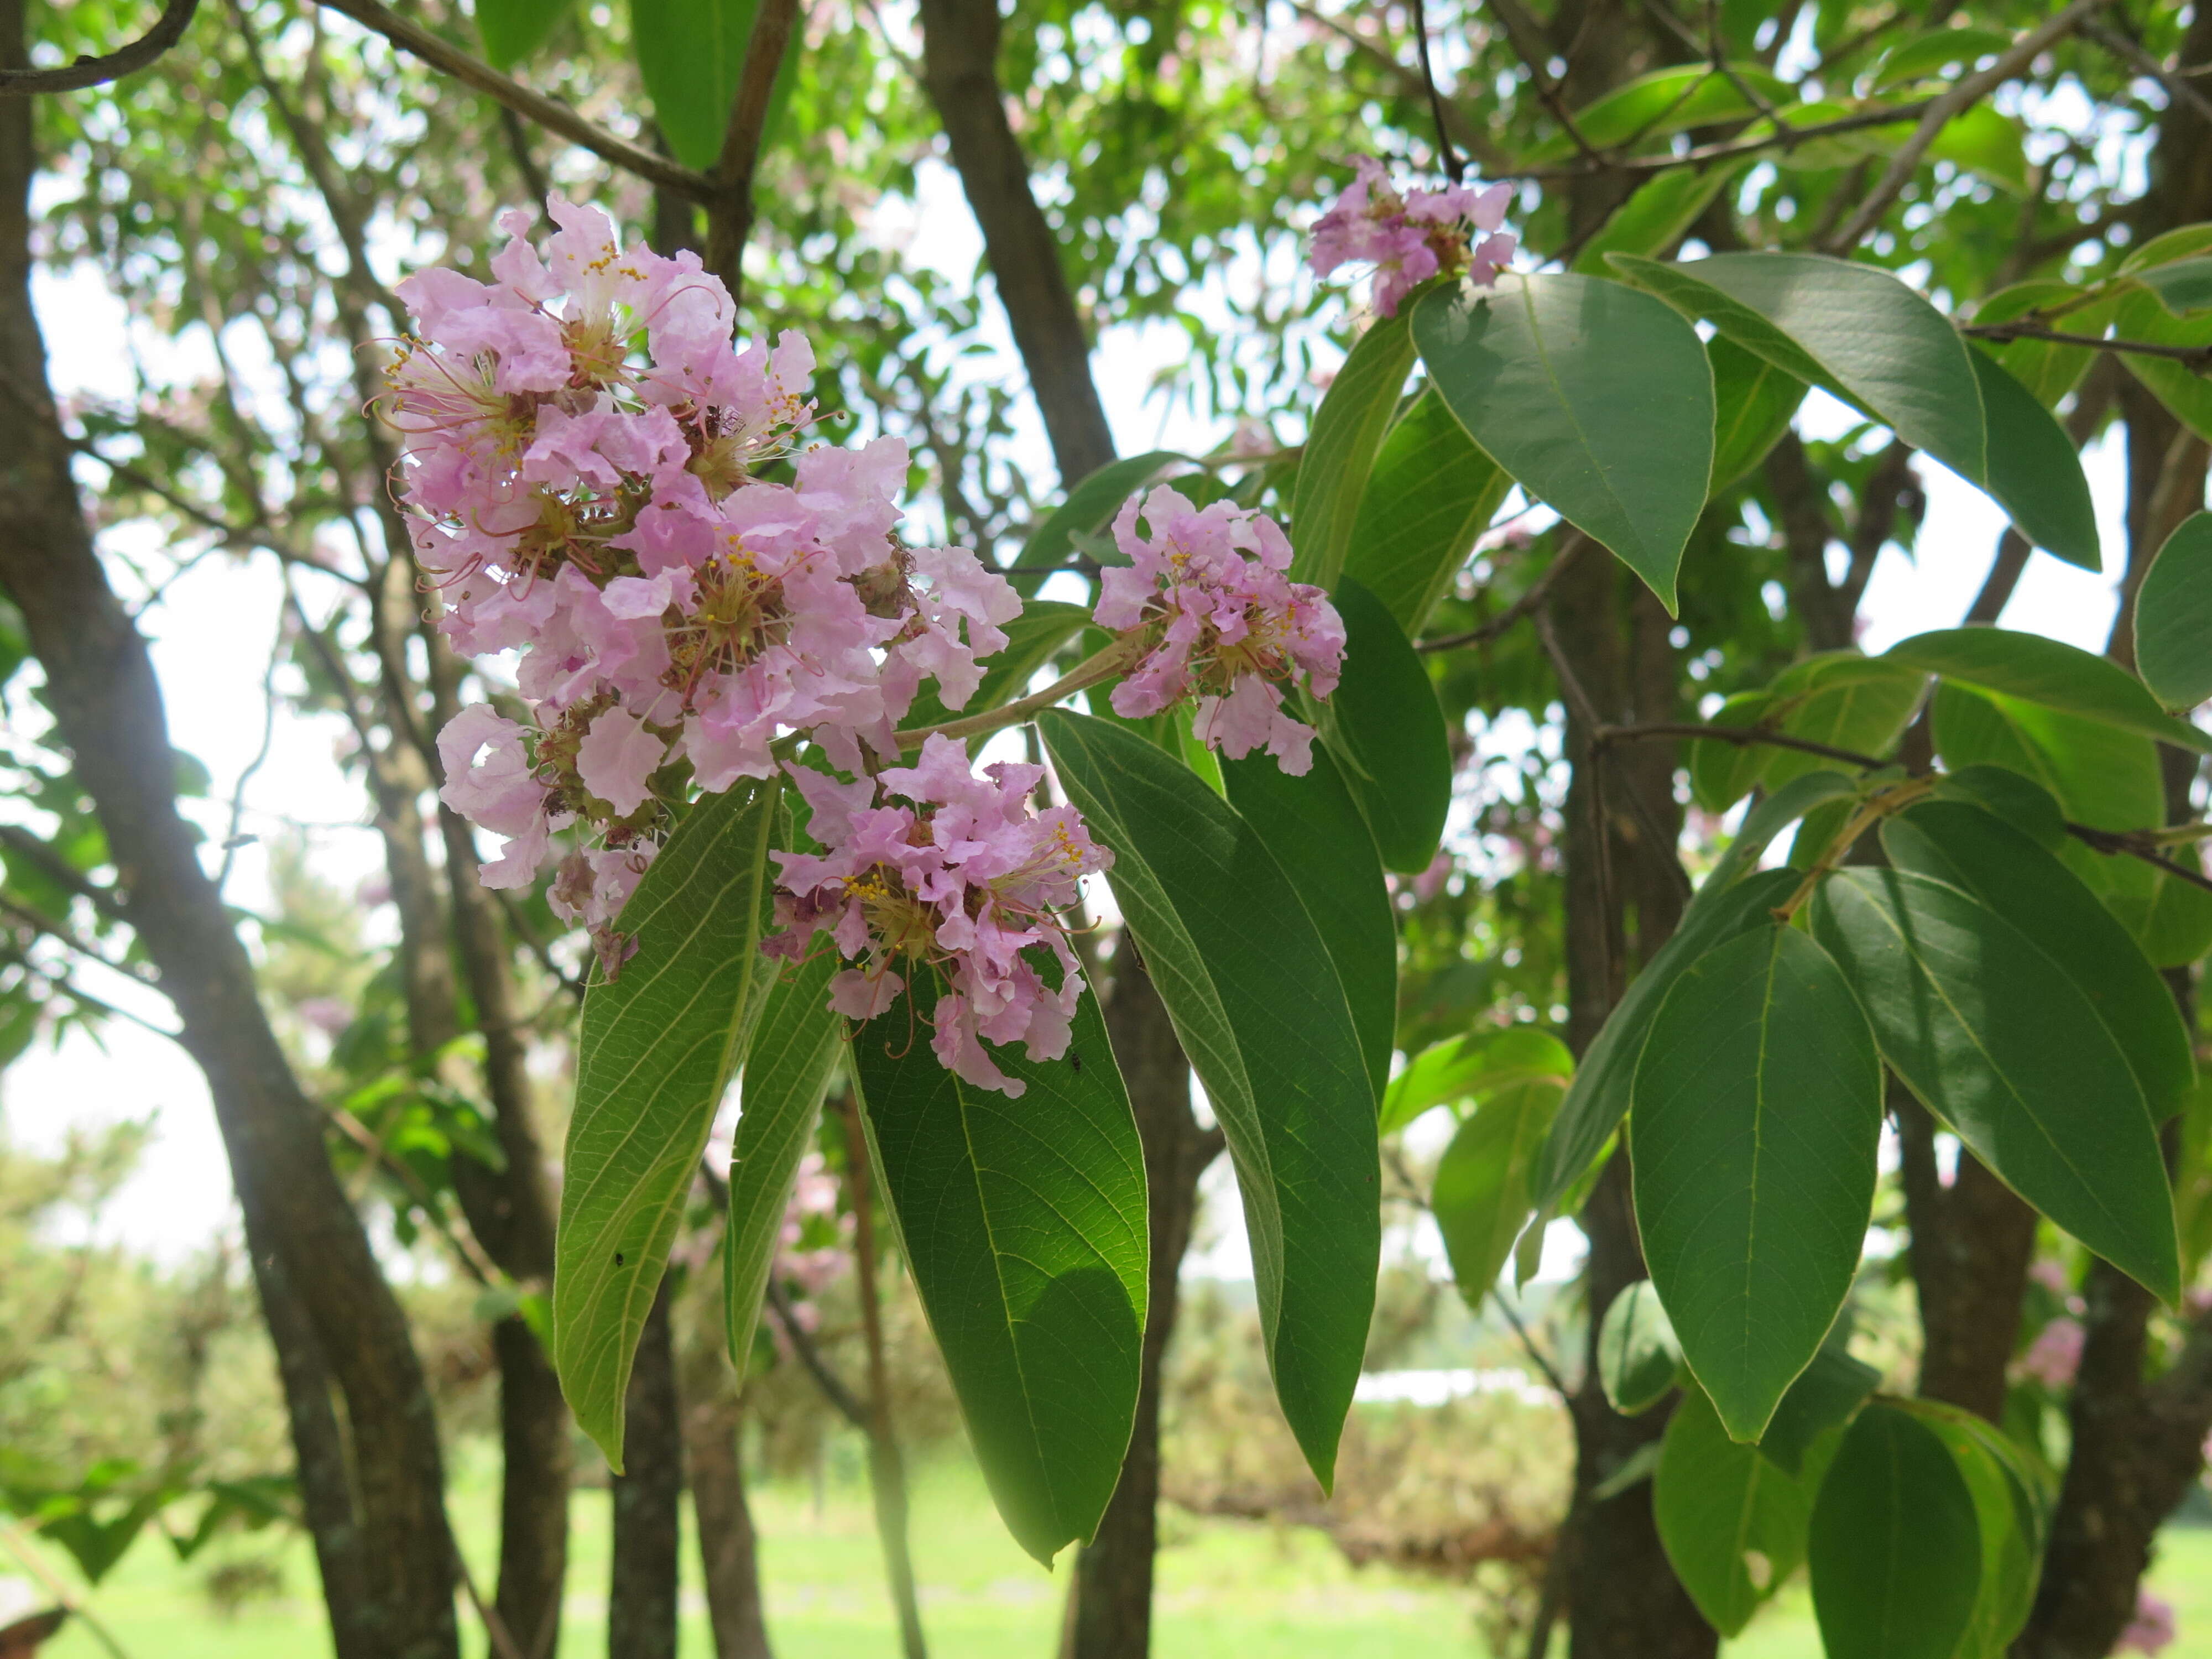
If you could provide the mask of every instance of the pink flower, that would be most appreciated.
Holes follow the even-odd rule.
[[[2071,1385],[2078,1368],[2085,1340],[2083,1326],[2072,1317],[2060,1316],[2047,1323],[2017,1363],[2018,1372],[2056,1390]]]
[[[1126,718],[1143,719],[1195,696],[1194,731],[1200,740],[1236,759],[1263,745],[1292,775],[1310,770],[1312,731],[1285,711],[1280,685],[1303,682],[1314,696],[1326,698],[1338,684],[1345,641],[1342,623],[1321,588],[1288,580],[1291,546],[1279,526],[1264,514],[1221,501],[1200,510],[1172,488],[1163,486],[1125,505],[1114,524],[1115,541],[1130,564],[1104,570],[1094,618],[1100,626],[1141,640],[1147,650],[1110,694],[1113,708]]]
[[[598,714],[578,747],[578,773],[582,782],[593,794],[608,801],[618,817],[629,817],[650,797],[650,777],[665,762],[667,745],[641,720],[617,705]]]
[[[1079,965],[1055,913],[1078,901],[1079,877],[1108,867],[1112,855],[1093,843],[1073,806],[1031,811],[1026,799],[1042,776],[1041,767],[1000,763],[976,775],[958,742],[933,734],[911,767],[886,769],[874,781],[847,784],[799,767],[790,775],[814,809],[810,828],[826,848],[823,854],[775,853],[782,873],[776,912],[782,931],[763,948],[797,959],[817,933],[827,933],[842,957],[856,964],[832,980],[832,1006],[852,1018],[872,1018],[892,1006],[914,972],[936,972],[944,988],[933,1011],[933,1048],[942,1063],[970,1083],[1018,1097],[1026,1085],[1000,1071],[987,1047],[1023,1041],[1032,1061],[1064,1054],[1082,981]],[[1057,966],[1056,985],[1043,970]]]
[[[2113,1654],[2131,1651],[2149,1655],[2158,1654],[2177,1639],[2176,1612],[2171,1604],[2146,1588],[2139,1588],[2135,1614],[2112,1649]]]
[[[1484,188],[1456,185],[1437,191],[1413,190],[1401,196],[1389,186],[1383,165],[1370,156],[1354,158],[1355,178],[1313,227],[1309,263],[1317,276],[1327,276],[1344,264],[1367,264],[1374,269],[1370,302],[1378,316],[1392,317],[1408,292],[1435,276],[1466,274],[1477,285],[1488,286],[1516,251],[1517,239],[1499,230],[1512,197],[1511,185],[1501,184]],[[1491,233],[1470,247],[1474,230]]]

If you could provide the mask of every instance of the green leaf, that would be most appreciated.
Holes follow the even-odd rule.
[[[1846,811],[1860,792],[1860,782],[1852,775],[1838,770],[1819,769],[1802,775],[1765,797],[1746,814],[1735,836],[1700,889],[1696,902],[1717,902],[1718,896],[1752,871],[1767,847],[1784,829],[1810,813],[1834,809]]]
[[[571,8],[574,0],[475,0],[474,15],[487,60],[495,68],[508,71],[533,54],[547,41],[554,28]]]
[[[1181,764],[1131,733],[1096,719],[1050,710],[1038,722],[1057,773],[1097,838],[1116,854],[1108,879],[1229,1144],[1250,1237],[1262,1334],[1285,1416],[1325,1489],[1364,1353],[1381,1245],[1376,1104],[1353,1020],[1324,943],[1281,869],[1254,830]]]
[[[1571,1054],[1558,1039],[1532,1026],[1516,1025],[1500,1030],[1466,1034],[1431,1046],[1414,1057],[1387,1089],[1381,1110],[1380,1133],[1387,1135],[1407,1125],[1435,1106],[1480,1100],[1501,1089],[1528,1081],[1552,1080],[1564,1085],[1574,1070]]]
[[[1510,489],[1513,483],[1472,441],[1432,389],[1422,395],[1389,432],[1363,495],[1342,572],[1370,589],[1408,635],[1417,634],[1462,566]]]
[[[1529,1177],[1536,1152],[1558,1108],[1565,1086],[1561,1077],[1527,1078],[1494,1090],[1461,1125],[1440,1161],[1432,1184],[1431,1204],[1459,1289],[1470,1307],[1479,1307],[1498,1279],[1529,1216]]]
[[[1437,853],[1451,800],[1452,764],[1441,707],[1422,659],[1379,599],[1347,576],[1331,596],[1345,626],[1346,640],[1340,683],[1325,706],[1321,732],[1368,824],[1385,868],[1412,875],[1425,871]]]
[[[1751,157],[1739,161],[1711,167],[1701,171],[1686,167],[1662,173],[1648,179],[1612,213],[1601,230],[1586,243],[1571,268],[1580,274],[1603,278],[1610,274],[1605,257],[1613,252],[1649,256],[1659,255],[1683,236],[1724,189],[1750,168]]]
[[[1636,1216],[1649,1269],[1680,1340],[1685,1357],[1734,1439],[1756,1442],[1784,1393],[1818,1352],[1851,1285],[1872,1208],[1881,1116],[1882,1071],[1872,1034],[1842,971],[1804,933],[1771,923],[1718,945],[1681,971],[1656,1015],[1634,1078],[1632,1129]]]
[[[2096,829],[2142,829],[2164,817],[2164,797],[2155,745],[2148,738],[2115,732],[2109,726],[2015,697],[1976,691],[1947,680],[1938,687],[1932,706],[1934,744],[1948,767],[2001,767],[2033,780],[2063,807],[2065,817]]]
[[[1955,70],[1971,68],[1981,59],[1998,53],[2013,45],[2013,35],[1992,29],[1968,27],[1929,31],[1906,40],[1886,54],[1875,70],[1870,91],[1879,93],[1919,80],[1944,76]]]
[[[1401,308],[1395,317],[1376,320],[1355,343],[1315,414],[1293,487],[1289,531],[1294,550],[1291,579],[1333,589],[1344,568],[1363,496],[1414,361],[1409,310]]]
[[[574,1108],[567,1136],[552,1300],[552,1357],[577,1423],[621,1472],[626,1386],[639,1334],[655,1294],[714,1113],[764,1000],[762,990],[773,971],[757,950],[775,876],[769,857],[781,816],[780,787],[744,781],[692,806],[649,868],[618,920],[636,949],[614,980],[594,975],[583,1007]]]
[[[1802,1472],[1807,1455],[1820,1435],[1849,1419],[1880,1382],[1880,1371],[1850,1357],[1833,1333],[1782,1399],[1759,1443],[1759,1452],[1794,1477]]]
[[[1115,1486],[1133,1424],[1147,1294],[1146,1193],[1141,1145],[1095,998],[1086,988],[1078,1005],[1066,1055],[1039,1061],[1008,1045],[992,1058],[1025,1089],[1019,1097],[969,1084],[941,1066],[923,1035],[940,991],[933,973],[916,973],[907,986],[913,1004],[854,1028],[853,1060],[900,1241],[959,1400],[969,1435],[1002,1516],[1021,1547],[1046,1565],[1062,1546],[1091,1537]]]
[[[2156,295],[2162,305],[2175,316],[2212,307],[2212,258],[2197,257],[2154,266],[2136,273],[2136,280]]]
[[[1264,752],[1219,763],[1228,799],[1279,864],[1310,915],[1334,964],[1358,1034],[1371,1088],[1379,1095],[1389,1076],[1396,1019],[1397,944],[1395,918],[1382,866],[1369,828],[1328,751],[1316,746],[1309,774],[1292,777]]]
[[[1879,1401],[1860,1412],[1826,1469],[1812,1515],[1808,1551],[1814,1607],[1828,1659],[1949,1659],[1968,1629],[1981,1583],[1982,1545],[1974,1496],[1942,1437],[1914,1414]]]
[[[1716,445],[1711,484],[1715,495],[1735,483],[1760,465],[1788,428],[1808,391],[1807,384],[1723,336],[1717,335],[1705,343],[1716,384]]]
[[[1575,126],[1589,143],[1603,149],[1699,127],[1743,119],[1759,112],[1742,90],[1742,84],[1753,87],[1771,105],[1786,106],[1796,100],[1797,92],[1759,64],[1732,64],[1733,77],[1704,67],[1665,69],[1644,76],[1608,93],[1575,112]],[[1549,141],[1530,154],[1531,161],[1573,154],[1573,140],[1564,137]]]
[[[1710,1401],[1695,1389],[1686,1390],[1668,1425],[1654,1486],[1653,1516],[1669,1563],[1705,1619],[1726,1637],[1739,1633],[1759,1607],[1779,1589],[1804,1558],[1817,1479],[1796,1479],[1748,1446],[1732,1443]]]
[[[727,1227],[723,1244],[726,1337],[739,1382],[744,1380],[755,1330],[799,1164],[811,1142],[828,1084],[844,1050],[845,1021],[828,1006],[828,983],[841,964],[834,953],[823,950],[805,964],[788,969],[770,987],[749,1048],[741,1084],[740,1114],[735,1130],[729,1176]]]
[[[1614,1411],[1625,1416],[1635,1416],[1659,1404],[1675,1387],[1682,1358],[1679,1338],[1652,1283],[1647,1278],[1632,1283],[1615,1296],[1601,1322],[1597,1349],[1597,1364],[1601,1384]]]
[[[1873,266],[1808,254],[1725,254],[1677,265],[1615,256],[1614,269],[1691,314],[1705,317],[1731,339],[1798,379],[1827,387],[1978,485],[1984,481],[1987,456],[1981,396],[1965,344],[1946,318],[1898,278]]]
[[[2167,410],[2200,437],[2212,442],[2212,384],[2189,363],[2136,352],[2119,353],[2123,364]],[[2185,317],[2176,317],[2154,292],[2141,288],[2121,295],[2112,318],[2117,337],[2153,343],[2191,347],[2212,346],[2212,313],[2196,312]]]
[[[2137,669],[2160,702],[2170,710],[2184,712],[2212,697],[2212,513],[2198,512],[2182,523],[2166,540],[2142,581],[2134,606]]]
[[[2066,307],[2051,322],[2055,331],[2100,337],[2111,322],[2118,295],[2082,305],[2083,290],[2078,285],[2042,278],[2014,285],[1983,299],[1976,307],[1972,319],[1977,325],[1990,325],[2015,320],[2033,313]],[[2017,339],[1995,347],[1996,360],[2048,409],[2054,407],[2077,386],[2098,355],[2094,349],[2036,339]]]
[[[2084,860],[2111,887],[2102,896],[2155,966],[2182,967],[2194,963],[2212,947],[2212,893],[2139,860],[2122,855],[2103,857],[2089,854]],[[2191,848],[2176,848],[2168,855],[2185,862],[2197,857]]]
[[[1743,725],[1880,757],[1893,749],[1921,703],[1926,677],[1916,670],[1849,650],[1816,654],[1785,669],[1765,691],[1734,697],[1715,715],[1714,724]],[[1692,745],[1690,763],[1698,802],[1712,811],[1720,811],[1759,783],[1773,791],[1801,775],[1834,769],[1839,763],[1816,755],[1774,746],[1732,744],[1706,738]],[[1736,750],[1732,758],[1714,751]]]
[[[1787,870],[1763,872],[1719,887],[1711,878],[1685,913],[1678,929],[1632,983],[1579,1063],[1541,1154],[1532,1190],[1532,1205],[1541,1211],[1554,1205],[1598,1155],[1629,1109],[1631,1087],[1643,1048],[1661,1003],[1681,971],[1706,951],[1741,933],[1771,924],[1767,912],[1788,896],[1800,878]]]
[[[2197,1073],[2189,1038],[2171,992],[2127,930],[2061,860],[2024,832],[1978,806],[1930,800],[1883,824],[1881,843],[1893,865],[1947,883],[1975,897],[2026,935],[2063,969],[2098,1012],[2136,1077],[2156,1122],[2177,1112]]]
[[[688,167],[702,172],[714,166],[721,148],[759,0],[631,0],[631,33],[641,76],[653,104],[654,118],[675,157]],[[763,137],[764,148],[788,88],[795,45],[778,78]]]
[[[1908,1409],[1943,1442],[1973,1499],[1982,1552],[1982,1569],[1973,1611],[1954,1659],[2002,1659],[2032,1610],[2042,1556],[2043,1528],[2032,1478],[2017,1448],[1999,1430],[1960,1408],[1930,1401],[1918,1401]]]
[[[1712,374],[1695,330],[1667,307],[1618,283],[1571,273],[1502,278],[1495,294],[1478,297],[1447,286],[1425,295],[1413,310],[1413,331],[1433,382],[1474,441],[1529,492],[1614,552],[1674,611],[1676,576],[1685,545],[1705,503],[1713,456]]]
[[[2179,1293],[2173,1209],[2151,1114],[2126,1059],[2088,998],[2028,936],[1967,893],[1909,871],[1850,868],[1824,878],[1812,908],[1813,931],[1847,975],[1869,1015],[1884,1058],[1900,1078],[2002,1180],[2051,1220],[2170,1303]]]
[[[1902,641],[1885,653],[1883,659],[1985,690],[2001,693],[2200,752],[2212,752],[2212,737],[2167,715],[2143,684],[2108,659],[2038,635],[1978,626],[1924,633]]]
[[[1925,154],[1929,161],[1946,161],[2018,197],[2028,194],[2031,180],[2021,123],[1986,104],[1975,104],[1954,117],[1941,128]]]
[[[1027,592],[1027,582],[1042,578],[1013,575],[1015,572],[1035,573],[1066,565],[1078,550],[1078,543],[1104,532],[1125,501],[1166,466],[1189,459],[1178,452],[1158,450],[1112,461],[1084,477],[1067,491],[1065,501],[1033,528],[1007,573]]]
[[[2065,562],[2094,572],[2102,568],[2096,520],[2089,489],[2075,443],[2034,394],[1985,352],[1970,349],[1968,355],[1980,386],[1989,434],[1988,488],[2028,541]]]
[[[1757,787],[1776,750],[1758,744],[1739,744],[1711,738],[1693,739],[1686,755],[1695,803],[1706,811],[1719,815]],[[1706,724],[1729,728],[1751,728],[1765,726],[1775,702],[1770,693],[1762,690],[1736,693],[1728,697]]]

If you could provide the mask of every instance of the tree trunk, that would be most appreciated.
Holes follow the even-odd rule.
[[[748,1504],[739,1437],[744,1413],[736,1389],[728,1387],[726,1365],[717,1365],[722,1375],[705,1398],[688,1397],[684,1408],[684,1443],[716,1659],[771,1659],[757,1558],[757,1538]]]
[[[612,1552],[608,1631],[610,1659],[676,1659],[678,1636],[682,1440],[671,1330],[669,1285],[664,1278],[643,1327],[625,1400],[624,1472],[612,1480]]]
[[[1109,1036],[1136,1116],[1146,1169],[1150,1248],[1149,1299],[1134,1427],[1118,1484],[1094,1539],[1078,1552],[1065,1650],[1067,1659],[1142,1659],[1149,1652],[1161,1465],[1158,1444],[1162,1369],[1177,1313],[1180,1266],[1193,1230],[1199,1181],[1222,1146],[1219,1130],[1200,1130],[1190,1110],[1188,1066],[1150,977],[1125,936],[1105,1016]]]
[[[319,1364],[343,1393],[354,1462],[351,1503],[368,1572],[364,1584],[349,1571],[325,1583],[336,1631],[362,1632],[365,1645],[399,1659],[437,1659],[457,1653],[453,1547],[443,1508],[442,1471],[434,1413],[404,1317],[328,1161],[319,1116],[300,1089],[260,1008],[250,963],[175,805],[173,751],[146,645],[106,582],[76,496],[67,444],[46,387],[45,349],[30,300],[27,194],[34,167],[28,100],[8,100],[0,110],[0,489],[11,509],[0,526],[0,582],[23,613],[60,733],[98,811],[118,869],[124,910],[178,1011],[184,1045],[206,1074],[257,1263],[279,1266],[303,1321],[277,1308],[271,1336],[297,1344],[309,1330],[319,1352],[312,1363],[295,1345],[287,1377],[288,1405],[301,1406],[306,1391],[291,1384]],[[329,1479],[325,1427],[314,1412],[295,1419],[303,1482]],[[0,0],[0,58],[24,64],[21,0]],[[337,1494],[323,1490],[317,1508],[334,1516]]]

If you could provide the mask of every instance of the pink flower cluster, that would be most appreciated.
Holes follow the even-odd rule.
[[[2146,1588],[2139,1587],[2136,1609],[2130,1623],[2124,1628],[2111,1651],[2116,1655],[2130,1651],[2156,1656],[2178,1639],[2178,1622],[2173,1605]]]
[[[793,1310],[803,1329],[814,1329],[817,1312],[811,1303],[847,1271],[851,1257],[846,1243],[852,1230],[851,1218],[837,1213],[838,1183],[819,1151],[808,1151],[799,1163],[777,1239],[777,1252],[773,1270],[781,1280],[796,1288],[802,1298]]]
[[[1435,276],[1466,273],[1478,285],[1489,285],[1517,251],[1517,237],[1499,228],[1513,194],[1510,185],[1453,185],[1439,191],[1411,190],[1401,196],[1389,185],[1384,167],[1370,156],[1354,159],[1355,178],[1313,228],[1310,264],[1316,275],[1326,277],[1343,264],[1368,264],[1375,270],[1370,302],[1378,316],[1391,317],[1413,288]],[[1488,233],[1474,242],[1473,232]]]
[[[527,213],[501,219],[512,239],[491,263],[492,283],[431,268],[400,285],[421,330],[390,369],[386,414],[405,438],[404,489],[418,562],[444,592],[443,633],[464,653],[518,652],[523,720],[479,704],[462,712],[439,738],[448,803],[509,843],[482,872],[489,885],[522,886],[557,860],[553,905],[590,927],[611,971],[625,949],[611,924],[651,859],[687,780],[710,792],[775,772],[770,744],[781,732],[805,732],[844,769],[898,755],[894,727],[927,677],[948,708],[963,705],[1020,600],[967,549],[908,549],[892,534],[908,458],[902,441],[882,437],[855,450],[810,447],[793,456],[789,483],[765,481],[761,467],[791,454],[812,414],[811,347],[797,334],[738,350],[727,290],[688,252],[670,258],[620,246],[605,214],[556,199],[548,204],[559,229],[539,248],[526,240]],[[564,856],[553,837],[574,827],[580,843]]]
[[[1131,563],[1103,571],[1095,621],[1108,630],[1138,635],[1150,648],[1111,693],[1112,708],[1125,718],[1148,718],[1196,694],[1195,732],[1200,741],[1237,759],[1263,745],[1289,774],[1310,770],[1312,730],[1285,711],[1281,684],[1302,678],[1315,696],[1328,697],[1339,680],[1345,643],[1342,622],[1321,588],[1287,579],[1292,550],[1281,528],[1262,514],[1220,501],[1200,510],[1172,488],[1162,486],[1126,504],[1112,526],[1116,545]]]
[[[968,1082],[1018,1097],[1027,1085],[1000,1071],[982,1043],[1025,1042],[1031,1060],[1054,1060],[1066,1052],[1083,979],[1057,911],[1076,902],[1079,877],[1108,867],[1112,854],[1095,845],[1073,806],[1031,811],[1026,799],[1043,775],[1034,764],[994,763],[978,777],[957,741],[932,734],[914,764],[846,784],[801,766],[791,776],[813,810],[808,830],[827,849],[823,854],[775,853],[783,874],[776,915],[782,929],[764,948],[796,959],[825,932],[845,959],[860,963],[832,979],[832,1006],[852,1018],[870,1019],[890,1009],[916,969],[941,973],[945,988],[934,1006],[932,1046],[942,1064]],[[1038,945],[1058,960],[1059,984],[1049,984],[1029,951]]]
[[[2085,1330],[2079,1320],[2063,1315],[2047,1322],[2017,1362],[2018,1373],[2055,1390],[2070,1387],[2077,1373],[2085,1342]]]

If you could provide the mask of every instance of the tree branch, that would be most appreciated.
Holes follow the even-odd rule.
[[[145,35],[113,52],[100,57],[81,56],[67,67],[51,69],[0,69],[0,95],[27,95],[79,90],[109,82],[151,65],[175,45],[196,13],[198,0],[168,0],[162,13]]]
[[[1591,543],[1588,536],[1577,533],[1531,586],[1497,617],[1465,632],[1416,641],[1416,651],[1432,653],[1472,645],[1487,644],[1542,606],[1557,580]]]
[[[1967,337],[1996,341],[2032,340],[2113,353],[2141,355],[2179,362],[2200,371],[2212,366],[2212,346],[2193,346],[2105,337],[2051,330],[2030,322],[2018,321],[1978,325],[1962,325],[1959,331]]]
[[[1661,722],[1631,726],[1599,726],[1594,729],[1590,746],[1595,752],[1619,744],[1653,740],[1685,739],[1720,741],[1741,747],[1755,745],[1781,747],[1838,761],[1865,769],[1882,769],[1895,764],[1891,760],[1753,726],[1733,726],[1698,723]]]
[[[648,182],[706,204],[716,199],[721,189],[714,179],[600,127],[570,107],[525,86],[408,19],[394,14],[375,0],[318,0],[325,8],[340,13],[424,62],[492,98],[550,131]]]
[[[721,148],[712,177],[719,198],[710,204],[706,265],[722,279],[734,303],[741,297],[743,252],[754,220],[754,182],[775,84],[784,61],[799,12],[799,0],[763,0],[756,14]]]

